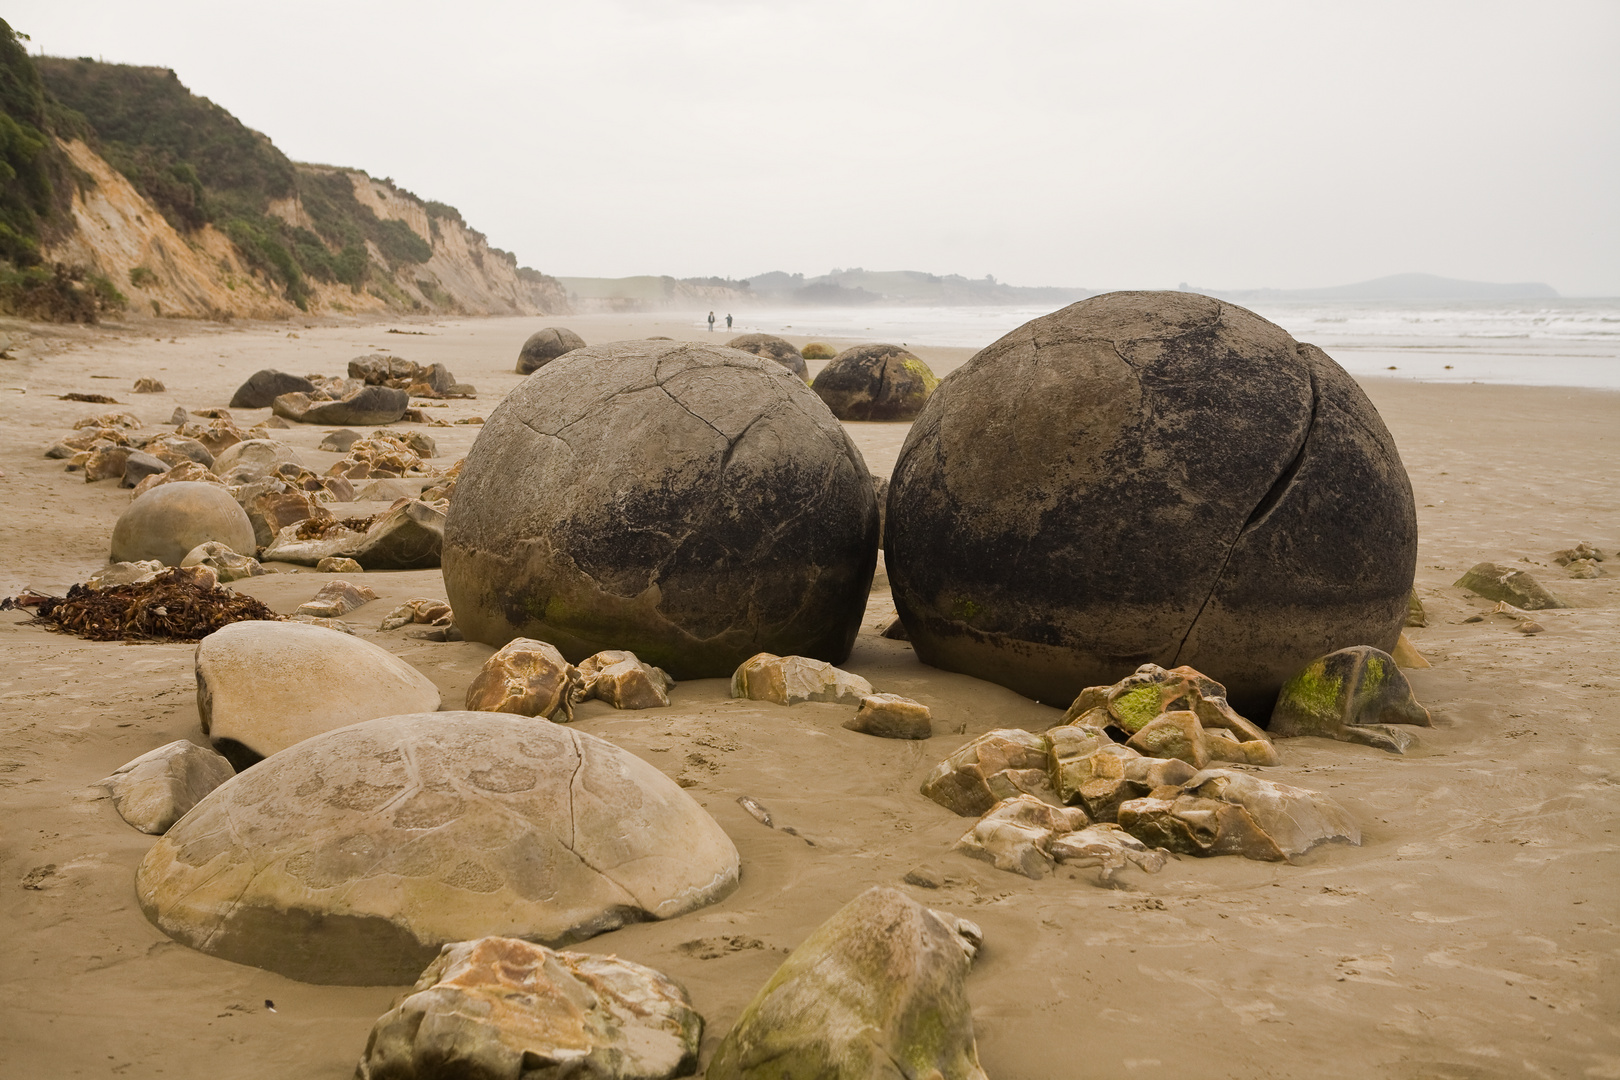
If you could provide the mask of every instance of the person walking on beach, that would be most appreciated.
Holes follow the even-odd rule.
[[[710,333],[714,330],[716,319],[714,312],[712,310],[708,315],[707,320]]]
[[[733,321],[732,316],[729,312],[725,318],[726,326],[729,331],[732,327]]]

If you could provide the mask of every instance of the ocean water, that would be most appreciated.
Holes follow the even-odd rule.
[[[1620,390],[1620,299],[1539,299],[1525,302],[1303,301],[1259,301],[1243,305],[1287,329],[1297,339],[1319,345],[1353,374],[1434,381],[1570,386]],[[1050,312],[1050,307],[964,307],[918,308],[872,306],[856,308],[800,308],[739,312],[733,333],[761,332],[979,349],[1025,322]]]

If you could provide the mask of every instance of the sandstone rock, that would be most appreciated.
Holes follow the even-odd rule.
[[[1103,731],[1078,725],[1051,729],[1046,735],[1050,750],[1050,776],[1058,801],[1082,806],[1095,822],[1114,822],[1122,803],[1145,796],[1167,785],[1178,785],[1189,781],[1198,771],[1182,759],[1145,757],[1130,746],[1113,743]]]
[[[132,389],[134,393],[161,393],[166,392],[166,388],[160,380],[152,377],[140,377],[135,380]]]
[[[1144,664],[1133,674],[1108,687],[1088,687],[1078,695],[1064,716],[1064,722],[1073,722],[1096,708],[1104,709],[1107,718],[1095,726],[1115,725],[1127,740],[1171,714],[1193,712],[1202,731],[1196,738],[1188,734],[1185,752],[1194,756],[1183,758],[1201,769],[1209,759],[1261,765],[1277,765],[1279,760],[1266,732],[1237,713],[1228,703],[1224,686],[1188,666],[1168,670],[1153,664]],[[1147,745],[1156,746],[1155,739],[1170,738],[1177,720],[1158,723]],[[1150,757],[1183,756],[1182,750],[1172,754],[1143,749]],[[1229,734],[1232,739],[1221,739],[1220,734]]]
[[[874,694],[861,697],[856,715],[842,725],[848,729],[881,737],[918,740],[931,738],[932,733],[930,712],[926,706],[902,696],[890,694]]]
[[[170,467],[166,462],[150,454],[139,451],[133,451],[128,454],[125,460],[120,481],[120,487],[133,488],[146,478],[167,472]]]
[[[96,784],[108,791],[117,810],[126,822],[144,833],[162,835],[205,796],[234,775],[230,763],[218,753],[185,740],[177,740],[133,759]]]
[[[1385,426],[1357,384],[1325,354],[1258,316],[1220,300],[1184,293],[1126,292],[1094,297],[1024,325],[982,351],[941,384],[913,425],[893,473],[885,554],[895,601],[922,662],[1001,683],[1043,702],[1066,701],[1087,685],[1111,682],[1143,661],[1195,667],[1225,684],[1239,713],[1265,716],[1283,682],[1316,655],[1357,643],[1393,648],[1416,570],[1416,517],[1409,481]]]
[[[777,362],[802,380],[808,382],[808,371],[805,359],[796,348],[784,339],[770,334],[754,333],[737,336],[726,343],[726,347],[735,349]]]
[[[322,617],[302,613],[298,613],[287,617],[287,622],[316,627],[335,631],[349,635],[357,635],[357,631],[353,625],[336,618]]]
[[[1403,632],[1398,639],[1396,647],[1391,654],[1398,667],[1409,670],[1416,669],[1426,669],[1432,666]]]
[[[316,565],[317,573],[347,574],[362,573],[364,569],[360,564],[352,559],[341,557],[328,557],[320,560]]]
[[[881,637],[891,640],[909,641],[909,635],[903,623],[897,614],[885,619],[878,624],[877,629]]]
[[[565,353],[585,347],[583,339],[570,330],[558,327],[549,327],[533,333],[525,342],[520,351],[515,370],[518,374],[529,375]]]
[[[997,803],[952,849],[989,862],[999,869],[1038,879],[1051,871],[1054,861],[1052,853],[1053,842],[1058,836],[1084,828],[1090,823],[1084,811],[1074,808],[1056,807],[1030,795],[1018,795]]]
[[[322,585],[313,598],[299,606],[294,613],[322,618],[339,618],[377,598],[377,594],[370,587],[339,580],[331,580]]]
[[[1414,588],[1408,595],[1408,602],[1407,613],[1404,625],[1408,627],[1423,627],[1427,626],[1426,612]]]
[[[859,676],[842,670],[824,661],[802,656],[782,656],[761,652],[750,658],[738,667],[732,675],[731,696],[788,705],[809,702],[824,702],[858,705],[862,698],[873,693],[871,684]]]
[[[815,378],[812,387],[839,420],[874,421],[913,420],[939,382],[925,362],[904,348],[890,344],[870,344],[852,347],[837,355]]]
[[[285,622],[236,622],[200,640],[195,655],[198,706],[203,733],[239,770],[314,735],[377,717],[439,709],[441,695],[432,682],[408,664],[373,643],[316,626]]]
[[[465,706],[468,711],[498,712],[570,722],[573,718],[573,705],[584,696],[585,681],[579,670],[572,665],[549,643],[519,637],[508,643],[489,658],[468,688]]]
[[[484,712],[446,712],[384,717],[318,735],[267,759],[215,790],[149,851],[137,875],[137,893],[147,917],[174,939],[220,958],[256,965],[308,982],[377,985],[409,983],[445,944],[497,933],[558,946],[639,920],[673,918],[724,897],[737,882],[737,849],[704,810],[657,769],[601,739],[542,721]],[[334,633],[293,627],[353,647],[357,642]]]
[[[205,483],[224,489],[223,483],[206,468],[194,462],[187,461],[156,474],[145,477],[132,489],[132,498],[136,500],[156,486],[173,483]]]
[[[243,465],[253,466],[263,473],[274,473],[278,466],[288,463],[302,467],[306,464],[294,447],[282,442],[265,439],[248,439],[229,446],[216,457],[213,466],[216,475],[224,476],[234,468]]]
[[[84,584],[87,589],[95,591],[118,586],[144,582],[151,579],[164,570],[164,564],[158,560],[120,561],[114,562],[92,574]]]
[[[1271,717],[1269,729],[1276,737],[1314,735],[1346,741],[1365,742],[1402,753],[1411,739],[1399,740],[1386,729],[1391,724],[1430,726],[1429,712],[1415,701],[1412,690],[1393,657],[1368,645],[1340,650],[1315,660],[1284,685]],[[1393,738],[1402,744],[1390,745]]]
[[[431,568],[439,565],[443,533],[444,514],[436,508],[418,500],[408,500],[398,504],[372,522],[363,533],[342,527],[329,529],[321,537],[309,539],[299,537],[297,527],[289,525],[281,530],[261,554],[265,561],[283,561],[313,566],[328,557],[351,558],[369,571]]]
[[[431,625],[448,625],[452,620],[454,614],[446,601],[428,598],[413,598],[395,609],[386,617],[378,629],[384,631],[394,630],[413,623],[423,623]]]
[[[354,443],[362,438],[361,434],[350,429],[345,428],[328,433],[317,448],[322,451],[346,454]]]
[[[228,419],[215,419],[205,426],[189,425],[180,433],[202,444],[209,452],[217,457],[226,449],[247,438],[246,432]]]
[[[1241,772],[1211,768],[1192,777],[1171,797],[1157,796],[1126,801],[1118,810],[1119,825],[1145,843],[1184,854],[1201,855],[1240,854],[1248,858],[1271,861],[1291,860],[1321,843],[1342,840],[1359,846],[1361,833],[1352,818],[1336,802],[1318,793],[1269,781]]]
[[[266,572],[260,563],[251,556],[238,553],[225,545],[212,540],[193,548],[180,563],[181,567],[207,566],[215,572],[218,581],[224,583],[255,576],[263,576]]]
[[[1188,711],[1171,711],[1162,714],[1135,733],[1125,744],[1149,758],[1175,758],[1186,762],[1196,769],[1204,769],[1211,761],[1253,765],[1275,765],[1279,762],[1275,749],[1268,740],[1237,741],[1221,728],[1210,732],[1204,728],[1195,713]]]
[[[676,683],[663,669],[642,663],[632,651],[608,650],[593,655],[580,663],[579,670],[584,682],[583,697],[601,700],[619,709],[641,709],[667,707],[669,703],[668,692]]]
[[[1028,793],[1049,802],[1057,802],[1048,774],[1048,744],[1044,737],[1019,729],[997,729],[979,736],[956,751],[934,768],[921,787],[922,794],[961,816],[980,816],[990,810],[998,801]]]
[[[431,474],[431,468],[425,465],[419,455],[408,446],[404,438],[379,431],[369,438],[356,441],[350,447],[344,459],[330,467],[327,475],[341,475],[350,479],[389,478]]]
[[[777,365],[730,350],[691,343],[631,341],[578,350],[542,369],[512,392],[491,416],[467,457],[450,506],[444,571],[447,593],[467,638],[499,645],[516,634],[550,641],[572,659],[633,643],[638,656],[680,678],[723,677],[760,650],[840,662],[848,655],[861,621],[876,555],[876,509],[865,464],[847,435],[804,384],[782,379]]]
[[[422,431],[409,431],[398,436],[401,442],[421,459],[431,459],[437,456],[437,448],[435,440]],[[373,433],[373,439],[385,436],[387,432],[379,431]]]
[[[799,353],[805,360],[829,360],[835,358],[839,352],[833,346],[822,342],[811,342],[806,344]]]
[[[116,521],[112,532],[110,562],[156,559],[170,566],[178,565],[191,550],[207,541],[218,541],[237,551],[254,551],[254,533],[247,516],[223,488],[206,483],[180,482],[159,485],[138,496]]]
[[[309,379],[271,369],[264,369],[255,373],[237,389],[229,403],[231,408],[257,409],[270,406],[277,396],[290,393],[312,393],[316,387]]]
[[[1568,576],[1573,579],[1590,579],[1605,576],[1605,571],[1598,561],[1591,559],[1580,559],[1570,562],[1567,566]]]
[[[978,1058],[964,981],[982,936],[974,924],[925,908],[897,890],[879,887],[867,890],[834,915],[792,953],[745,1010],[720,1045],[706,1073],[706,1080],[782,1080],[786,1078],[929,1078],[933,1080],[986,1080]]]
[[[420,976],[412,992],[375,1023],[356,1074],[357,1080],[440,1080],[447,1077],[498,1078],[565,1074],[587,1080],[660,1080],[694,1073],[703,1023],[681,986],[655,970],[616,957],[555,951],[514,938],[487,937],[448,945]]]
[[[122,477],[129,457],[136,452],[130,446],[102,446],[91,451],[83,467],[86,482],[91,482]]]
[[[1050,853],[1057,862],[1072,867],[1099,867],[1101,881],[1108,882],[1115,873],[1129,865],[1134,865],[1148,873],[1158,873],[1168,860],[1165,852],[1150,848],[1114,823],[1097,823],[1088,827],[1053,837]]]
[[[72,458],[79,452],[75,447],[71,446],[65,441],[58,441],[46,449],[44,457],[51,460],[59,460]]]
[[[143,449],[171,466],[179,465],[187,461],[194,462],[208,468],[214,464],[215,458],[208,448],[196,440],[175,434],[164,434],[155,437],[147,443]]]
[[[254,531],[255,542],[259,548],[268,548],[283,530],[307,520],[330,521],[334,519],[334,515],[306,491],[268,491],[250,498],[245,509]]]
[[[1569,606],[1542,587],[1528,572],[1494,563],[1482,562],[1468,570],[1454,585],[1471,591],[1489,600],[1505,602],[1526,610],[1537,610]]]
[[[137,430],[144,426],[139,418],[128,412],[114,412],[80,419],[74,423],[74,430],[89,428],[116,428],[128,430]]]
[[[1581,562],[1604,562],[1606,557],[1603,552],[1583,540],[1575,544],[1572,548],[1553,553],[1553,559],[1558,565],[1567,567],[1574,563]]]
[[[295,422],[341,426],[374,426],[392,423],[400,420],[409,404],[409,396],[405,391],[383,386],[364,386],[335,401],[317,402],[304,393],[282,394],[271,403],[274,414]]]

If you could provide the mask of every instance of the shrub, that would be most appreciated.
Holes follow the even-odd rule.
[[[144,266],[136,266],[130,270],[128,275],[131,286],[139,288],[157,284],[157,276],[154,271]]]

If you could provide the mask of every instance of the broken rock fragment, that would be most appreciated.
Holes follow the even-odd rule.
[[[758,653],[737,668],[732,677],[731,696],[788,705],[807,702],[823,702],[858,705],[861,698],[874,692],[867,680],[823,661],[803,656],[779,656],[769,653]]]
[[[453,614],[447,602],[441,599],[421,598],[414,598],[390,612],[379,626],[379,631],[390,631],[415,623],[434,625],[448,625],[452,620]]]
[[[1043,736],[1019,729],[998,729],[983,734],[960,748],[934,768],[921,787],[922,794],[961,816],[981,816],[998,802],[1022,794],[1031,794],[1044,801],[1057,802],[1048,774],[1048,745]]]
[[[1527,571],[1489,562],[1482,562],[1469,569],[1454,585],[1468,590],[1486,599],[1508,603],[1526,610],[1539,610],[1569,606],[1543,587]]]
[[[265,575],[266,571],[254,557],[235,552],[227,546],[216,541],[210,541],[193,548],[180,563],[181,567],[206,566],[214,570],[219,582],[225,583],[249,577]]]
[[[324,584],[311,600],[299,605],[295,614],[312,616],[318,618],[338,618],[377,598],[375,591],[364,585],[358,585],[342,580],[333,580]]]
[[[979,820],[972,829],[960,839],[953,849],[991,863],[999,869],[1038,879],[1051,871],[1054,862],[1053,842],[1058,837],[1091,824],[1084,811],[1077,808],[1057,807],[1029,795],[1018,795],[998,803]]]
[[[1231,770],[1214,769],[1201,772],[1173,791],[1162,789],[1151,796],[1127,801],[1118,810],[1118,824],[1144,843],[1179,853],[1204,856],[1235,854],[1267,862],[1293,859],[1321,843],[1340,840],[1360,845],[1360,830],[1348,813],[1327,796]]]
[[[660,668],[641,662],[632,651],[606,650],[595,654],[580,663],[579,671],[584,681],[583,697],[601,700],[619,709],[642,709],[667,707],[669,703],[668,692],[676,682]]]
[[[919,702],[895,694],[873,694],[862,697],[856,715],[842,725],[848,729],[881,737],[916,740],[930,738],[932,734],[930,710]]]
[[[1430,726],[1429,712],[1415,701],[1411,687],[1392,656],[1369,646],[1358,646],[1333,652],[1312,662],[1283,686],[1271,718],[1270,732],[1278,737],[1314,735],[1350,742],[1358,742],[1401,754],[1414,740],[1410,733],[1394,729],[1390,725]]]
[[[584,695],[585,681],[579,670],[569,663],[556,648],[548,643],[528,638],[517,638],[505,645],[487,660],[467,691],[466,710],[498,712],[570,722],[573,718],[573,707]]]
[[[221,754],[186,740],[177,740],[133,759],[96,784],[108,791],[117,810],[126,822],[144,833],[161,835],[210,792],[235,774],[230,764]]]
[[[1134,865],[1148,873],[1158,873],[1167,861],[1166,852],[1149,847],[1114,823],[1097,823],[1076,831],[1055,836],[1051,845],[1051,854],[1058,863],[1073,867],[1098,867],[1102,881],[1107,882],[1115,873],[1129,865]]]
[[[1076,725],[1053,728],[1046,734],[1050,750],[1051,776],[1058,800],[1066,804],[1082,806],[1095,822],[1113,822],[1121,804],[1128,800],[1144,796],[1163,786],[1181,784],[1198,772],[1192,765],[1178,758],[1146,757],[1130,746],[1114,743],[1102,730]]]

